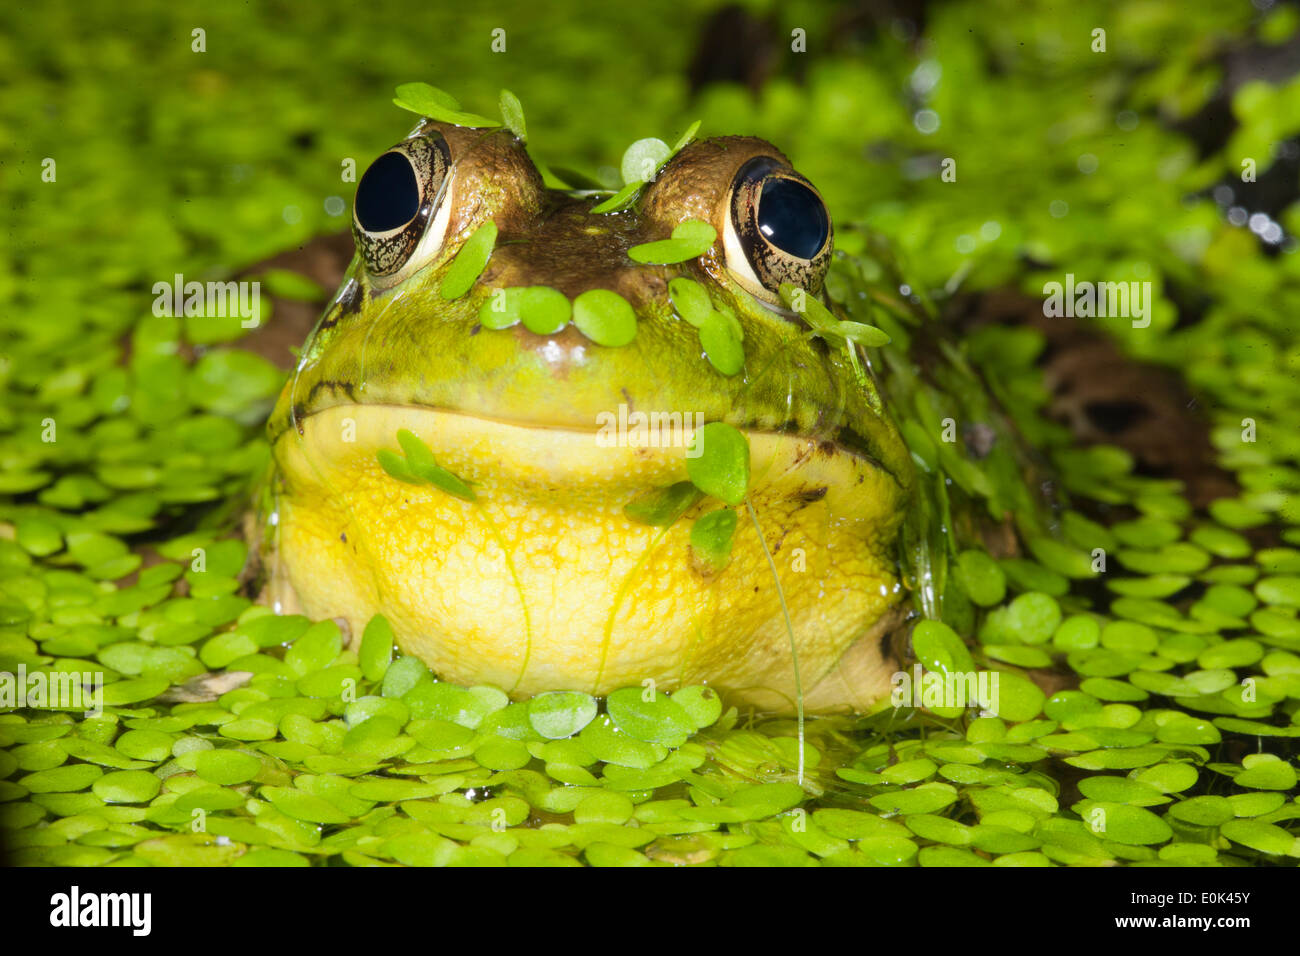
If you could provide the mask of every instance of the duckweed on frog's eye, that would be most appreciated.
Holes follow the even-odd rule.
[[[381,615],[339,625],[253,606],[243,587],[249,550],[220,521],[269,456],[259,431],[283,383],[272,364],[237,346],[238,322],[154,316],[136,291],[163,275],[232,271],[340,227],[337,142],[372,143],[392,134],[375,111],[349,111],[233,80],[221,89],[242,129],[228,128],[187,82],[194,62],[160,51],[134,65],[162,117],[134,142],[72,104],[96,101],[100,61],[51,50],[77,35],[17,20],[16,63],[35,75],[52,55],[68,67],[50,102],[11,97],[9,123],[45,143],[79,136],[99,144],[52,180],[7,179],[19,209],[0,318],[10,344],[0,381],[0,672],[104,673],[104,715],[42,705],[0,712],[0,824],[20,863],[52,865],[384,863],[894,865],[1296,864],[1297,525],[1292,278],[1285,255],[1265,258],[1248,232],[1223,221],[1204,182],[1148,174],[1189,142],[1146,108],[1121,150],[1091,130],[1111,129],[1115,104],[1096,100],[1062,146],[1099,160],[1088,174],[1044,169],[1040,152],[993,158],[990,147],[1098,65],[1056,66],[1040,83],[1024,83],[1033,50],[961,85],[999,105],[941,125],[934,145],[961,159],[961,192],[878,162],[871,177],[830,150],[845,128],[872,128],[880,141],[913,141],[911,115],[841,91],[879,86],[878,58],[825,59],[780,111],[701,94],[708,130],[754,129],[816,169],[844,251],[802,318],[765,326],[754,302],[729,293],[705,266],[726,254],[724,230],[690,212],[618,239],[609,260],[665,286],[649,311],[625,286],[566,287],[543,280],[494,217],[465,230],[428,294],[464,311],[465,340],[509,360],[522,340],[636,360],[646,344],[730,397],[708,413],[703,453],[609,504],[652,541],[680,536],[683,556],[762,490],[773,461],[733,412],[759,409],[763,389],[799,396],[786,366],[769,366],[769,335],[801,336],[860,387],[869,347],[882,407],[899,419],[935,517],[1021,509],[1016,463],[943,441],[941,402],[963,428],[990,404],[958,364],[933,396],[908,374],[907,349],[929,336],[931,290],[993,276],[1042,288],[1022,262],[1098,262],[1099,278],[1151,277],[1171,293],[1185,275],[1215,306],[1184,329],[1159,294],[1150,328],[1110,327],[1130,350],[1182,371],[1213,420],[1213,446],[1238,488],[1199,509],[1173,481],[1151,478],[1120,448],[1074,448],[1048,417],[1035,337],[1001,326],[972,334],[965,352],[1069,494],[1057,549],[1038,527],[1018,528],[1035,547],[1012,552],[973,540],[931,552],[939,602],[912,633],[910,651],[926,669],[998,673],[998,713],[809,720],[802,749],[785,718],[749,720],[712,687],[627,686],[600,700],[585,693],[517,694],[522,664],[501,674],[502,690],[437,679]],[[600,176],[591,226],[610,230],[638,215],[694,135],[626,147],[624,88],[584,79],[579,110],[548,110],[549,128],[526,129],[519,99],[502,92],[499,122],[422,83],[402,86],[398,104],[423,118],[501,140],[578,141],[625,167]],[[364,465],[471,517],[502,481],[407,421],[388,421]],[[245,137],[293,118],[306,154],[288,165],[271,146],[247,169],[214,168],[196,193],[193,164],[166,170],[146,157],[173,154],[172,127]],[[1232,95],[1240,129],[1203,161],[1223,170],[1296,134],[1286,85],[1259,82]],[[975,10],[961,3],[941,8],[927,26],[960,54],[1017,47],[1018,15],[967,34]],[[1201,35],[1243,33],[1245,17],[1213,22],[1195,9],[1143,28],[1152,49],[1198,50]],[[212,12],[225,34],[248,37],[249,76],[285,55],[244,7]],[[362,22],[398,63],[427,60],[427,38]],[[681,128],[668,97],[642,96],[640,125],[663,132]],[[628,35],[666,50],[684,42],[676,25],[638,18]],[[814,569],[822,554],[771,537],[773,562]],[[317,294],[290,274],[262,271],[266,291],[289,300]],[[1105,552],[1104,587],[1080,586],[1077,553]],[[1053,15],[1085,36],[1099,14],[1085,2]],[[1078,684],[1046,695],[1031,680],[1045,663]],[[891,246],[853,223],[873,222],[913,256],[905,276]],[[783,507],[806,511],[820,489],[790,487]],[[1072,805],[1061,790],[1062,762],[1084,772]],[[116,215],[86,215],[125,196],[155,196]],[[453,43],[443,51],[449,72],[474,68]],[[320,547],[366,547],[364,526]],[[1149,101],[1194,112],[1173,87]],[[1040,209],[1066,195],[1069,215],[1047,221]],[[1137,179],[1152,184],[1138,206],[1121,206]],[[1092,229],[1124,207],[1125,229]],[[521,405],[536,413],[538,389],[520,387]],[[328,79],[328,57],[297,62]],[[190,833],[196,808],[206,811],[207,834]],[[843,111],[828,120],[812,104],[831,100]],[[391,296],[395,311],[428,299]],[[532,649],[518,620],[519,654]]]

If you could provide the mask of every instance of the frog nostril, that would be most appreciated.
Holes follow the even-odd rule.
[[[419,210],[420,190],[413,167],[405,156],[397,152],[389,152],[380,156],[366,171],[358,185],[355,202],[356,219],[362,228],[371,233],[386,232],[402,227],[412,220]]]

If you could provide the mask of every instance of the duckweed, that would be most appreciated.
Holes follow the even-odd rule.
[[[486,267],[495,246],[499,230],[493,220],[487,220],[478,227],[461,246],[440,285],[440,295],[447,300],[458,299],[469,291]]]
[[[702,492],[733,506],[743,502],[748,489],[750,462],[748,442],[740,431],[723,422],[709,422],[692,435],[690,449],[693,454],[687,456],[686,467],[692,483]]]
[[[609,290],[593,289],[582,293],[572,302],[573,323],[585,336],[597,344],[609,347],[620,347],[630,344],[636,336],[636,315],[631,305],[621,296]]]
[[[911,633],[911,652],[927,670],[998,674],[998,713],[883,710],[854,719],[807,721],[802,748],[793,721],[741,715],[709,688],[625,688],[603,702],[569,691],[511,703],[501,689],[450,685],[395,649],[391,627],[377,616],[362,634],[253,606],[242,585],[249,549],[233,537],[235,506],[268,459],[259,428],[283,380],[272,364],[237,348],[238,322],[155,316],[139,290],[178,271],[227,274],[348,223],[323,200],[339,193],[339,156],[363,156],[392,131],[381,111],[345,109],[327,81],[309,98],[282,82],[243,84],[222,65],[196,75],[189,51],[136,58],[133,87],[150,89],[152,124],[104,124],[102,38],[120,32],[121,10],[16,18],[13,54],[31,80],[0,92],[0,112],[31,143],[96,142],[45,184],[11,148],[1,188],[16,212],[0,321],[8,335],[0,375],[0,671],[104,676],[103,715],[41,705],[0,713],[0,821],[20,863],[35,865],[791,865],[968,866],[1296,864],[1300,566],[1292,251],[1273,256],[1225,218],[1206,186],[1299,133],[1293,83],[1225,90],[1238,123],[1231,140],[1189,164],[1188,139],[1161,124],[1160,111],[1188,117],[1218,85],[1185,83],[1181,70],[1147,72],[1143,93],[1123,92],[1100,57],[1064,64],[1017,40],[1041,16],[1084,37],[1100,18],[1096,4],[989,11],[961,2],[934,9],[925,28],[939,60],[997,65],[958,90],[948,75],[924,98],[948,123],[922,135],[881,70],[902,54],[823,56],[798,84],[778,77],[760,99],[707,87],[694,103],[710,133],[751,130],[781,144],[830,200],[841,252],[826,282],[833,308],[809,296],[804,323],[852,362],[862,345],[919,462],[935,514],[954,514],[964,495],[996,520],[1032,513],[1006,446],[981,457],[939,438],[942,417],[987,426],[996,416],[961,372],[971,362],[1070,496],[1058,539],[1041,526],[1016,529],[1036,547],[992,551],[963,540],[930,569],[942,601]],[[1037,295],[1045,277],[1026,262],[1159,280],[1152,327],[1106,326],[1128,352],[1182,371],[1212,421],[1215,455],[1237,487],[1199,508],[1175,481],[1149,476],[1119,447],[1076,447],[1049,416],[1033,331],[1000,327],[972,332],[941,390],[908,373],[908,344],[927,337],[934,289],[1018,284]],[[659,72],[684,41],[679,25],[609,8],[639,43],[569,99],[539,94],[533,125],[593,164],[620,154],[627,75],[655,79],[637,105],[642,120],[673,130],[686,94]],[[481,324],[551,333],[570,321],[594,343],[613,346],[629,331],[619,304],[507,289],[497,312],[489,289]],[[669,526],[705,494],[738,508],[749,485],[747,446],[719,426],[690,479],[628,507],[649,525]],[[1206,36],[1247,37],[1249,7],[1150,10],[1126,27],[1132,56],[1144,64]],[[745,374],[741,335],[698,282],[678,276],[667,291],[720,374]],[[1087,81],[1099,90],[1070,125],[1052,129],[1067,171],[1044,169],[1042,151],[1002,154],[1044,102]],[[278,75],[287,51],[254,4],[207,14],[242,38],[247,76]],[[341,42],[363,52],[381,39],[393,62],[427,69],[427,38],[405,28],[405,12],[376,9]],[[500,126],[425,83],[400,87],[398,106],[456,125]],[[633,248],[637,263],[685,263],[717,242],[711,226],[681,223],[670,239]],[[467,241],[439,291],[458,300],[481,278],[497,236],[490,222]],[[416,443],[379,461],[393,477],[462,491]],[[611,215],[635,202],[647,183],[600,176]],[[1179,324],[1170,294],[1189,281],[1214,307]],[[623,154],[623,179],[668,158],[656,139]],[[959,158],[957,183],[912,175],[929,153]],[[861,131],[900,150],[862,176]],[[287,298],[316,298],[309,283],[264,271],[266,287]],[[479,54],[445,45],[448,72],[472,78]],[[528,138],[519,100],[501,93],[503,125]],[[188,35],[185,10],[151,10],[163,29]],[[302,76],[328,77],[333,65],[316,55],[295,57]],[[379,101],[378,81],[361,76],[345,103]],[[1119,147],[1108,134],[1121,108],[1140,118]],[[1078,560],[1102,548],[1108,568],[1089,581]],[[247,135],[250,128],[292,133],[303,149]],[[57,56],[51,40],[82,45],[86,57]],[[1057,194],[1069,197],[1067,216],[1042,216]],[[1000,108],[963,109],[966,91]],[[1044,694],[1040,669],[1066,684]],[[1098,160],[1084,179],[1074,156]],[[61,63],[57,86],[40,63]]]
[[[671,238],[633,246],[628,251],[629,258],[638,263],[666,265],[689,261],[702,255],[712,247],[717,238],[717,233],[713,226],[698,220],[687,220],[673,227]]]

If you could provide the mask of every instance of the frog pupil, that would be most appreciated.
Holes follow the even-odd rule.
[[[769,243],[787,253],[805,259],[811,259],[824,247],[829,231],[829,221],[824,205],[814,192],[795,180],[779,177],[771,177],[763,184],[757,214],[757,226]]]
[[[355,203],[356,219],[363,229],[373,233],[389,231],[400,227],[411,221],[418,211],[420,196],[414,170],[410,162],[400,153],[390,152],[382,155],[368,168],[358,185]]]

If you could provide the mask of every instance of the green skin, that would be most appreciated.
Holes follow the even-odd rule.
[[[875,394],[858,384],[843,349],[829,346],[771,295],[767,304],[741,286],[724,249],[723,232],[735,170],[753,155],[784,156],[764,141],[737,137],[689,144],[665,166],[634,207],[617,213],[591,214],[595,201],[544,188],[521,143],[507,130],[473,130],[425,121],[420,130],[439,129],[451,147],[450,213],[445,241],[395,285],[379,290],[359,255],[340,294],[319,323],[268,424],[273,442],[297,420],[329,406],[356,402],[427,406],[511,423],[592,429],[599,415],[625,403],[632,409],[693,412],[748,430],[783,432],[832,441],[875,461],[905,486],[910,485],[911,465],[906,448]],[[635,308],[638,330],[632,343],[619,347],[596,346],[571,324],[551,336],[536,335],[519,324],[503,331],[480,328],[479,309],[496,288],[541,285],[557,289],[572,299],[588,289],[613,289]],[[730,308],[743,330],[745,366],[739,375],[724,376],[703,355],[698,330],[678,317],[668,294],[668,281],[682,274],[704,285],[716,308]],[[639,264],[626,257],[631,246],[668,238],[674,226],[689,218],[714,224],[719,240],[700,258],[668,266]],[[493,256],[470,292],[450,302],[439,295],[439,287],[464,241],[488,218],[500,229]],[[821,275],[808,275],[808,285],[819,292]]]

